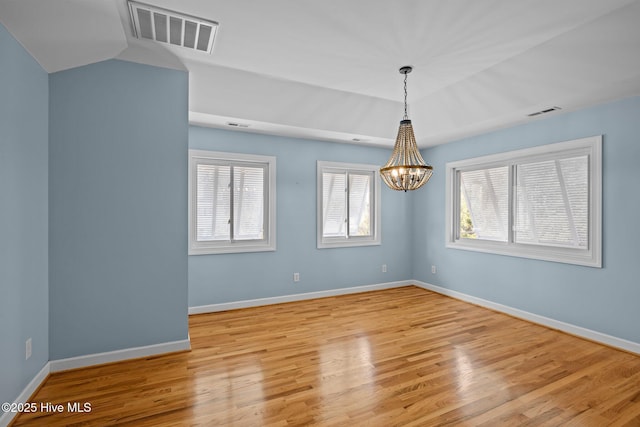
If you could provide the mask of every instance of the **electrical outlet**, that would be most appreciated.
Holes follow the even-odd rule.
[[[300,273],[296,272],[294,273],[293,274],[293,281],[295,282],[299,282],[300,280]]]
[[[436,274],[437,270],[435,265],[432,265],[431,268],[431,272],[432,274]]]
[[[31,357],[32,353],[32,339],[30,338],[28,338],[25,343],[25,360],[27,360]]]
[[[387,266],[388,265],[384,264],[382,266],[382,272],[385,273],[387,272]]]

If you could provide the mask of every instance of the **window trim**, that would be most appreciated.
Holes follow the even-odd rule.
[[[188,178],[188,214],[189,240],[188,255],[196,255],[254,252],[271,251],[276,251],[276,157],[259,155],[189,149]],[[196,238],[197,212],[195,208],[196,192],[197,188],[196,184],[197,163],[211,163],[212,162],[240,166],[250,164],[259,164],[267,167],[265,190],[268,192],[264,209],[265,221],[264,239],[260,240],[207,242],[198,242]]]
[[[445,217],[446,225],[445,247],[451,248],[527,258],[601,268],[602,264],[602,135],[573,140],[452,162],[446,164]],[[587,249],[583,249],[515,243],[513,234],[515,187],[513,170],[516,164],[571,157],[573,155],[588,155],[589,169],[589,201],[588,238]],[[490,168],[509,165],[509,192],[508,215],[509,221],[507,242],[503,242],[458,238],[459,228],[459,171]]]
[[[347,163],[324,161],[317,161],[316,191],[317,195],[317,248],[321,249],[347,247],[370,246],[381,245],[381,200],[380,196],[381,190],[378,165]],[[347,173],[371,173],[373,177],[372,182],[373,185],[370,191],[373,198],[372,207],[372,212],[373,216],[370,220],[372,224],[372,236],[325,237],[323,235],[323,172],[335,171]]]

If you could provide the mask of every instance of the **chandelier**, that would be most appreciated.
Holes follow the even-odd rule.
[[[402,191],[415,190],[423,186],[430,178],[433,172],[433,167],[425,163],[417,147],[416,141],[411,121],[408,117],[407,110],[407,74],[412,71],[412,66],[404,66],[399,69],[400,74],[404,74],[404,115],[399,128],[393,152],[389,160],[380,170],[381,177],[387,186],[394,190]]]

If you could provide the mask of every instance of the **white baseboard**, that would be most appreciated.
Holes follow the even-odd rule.
[[[48,361],[43,367],[29,383],[15,400],[14,403],[22,404],[27,402],[33,394],[47,378],[50,372],[50,365]],[[0,427],[7,427],[9,424],[18,413],[6,412],[0,412]]]
[[[593,341],[634,353],[640,354],[640,343],[630,341],[557,320],[518,309],[452,290],[427,283],[418,281],[412,281],[415,285],[434,292],[478,305],[538,324]]]
[[[58,372],[73,369],[132,359],[152,356],[181,351],[190,350],[190,339],[182,340],[145,346],[100,353],[80,356],[50,361],[50,372]]]
[[[224,311],[235,309],[253,307],[319,298],[342,295],[407,286],[415,282],[408,279],[404,281],[399,281],[353,287],[328,290],[281,296],[231,302],[199,306],[189,307],[189,315]]]
[[[158,355],[181,351],[190,350],[190,339],[183,340],[125,349],[50,361],[46,363],[39,373],[35,376],[16,399],[13,403],[25,403],[45,380],[50,373],[102,364]],[[18,413],[7,413],[0,414],[0,427],[6,427]]]

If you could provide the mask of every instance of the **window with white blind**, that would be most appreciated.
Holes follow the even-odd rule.
[[[380,240],[379,214],[380,210],[380,182],[377,172],[379,167],[374,165],[352,164],[318,161],[317,168],[317,248],[329,248],[351,246],[380,245]]]
[[[583,265],[601,268],[601,166],[602,136],[581,139],[449,163],[447,165],[447,234],[446,243],[448,247]]]
[[[195,150],[189,150],[189,255],[240,252],[271,251],[275,249],[275,157]]]

